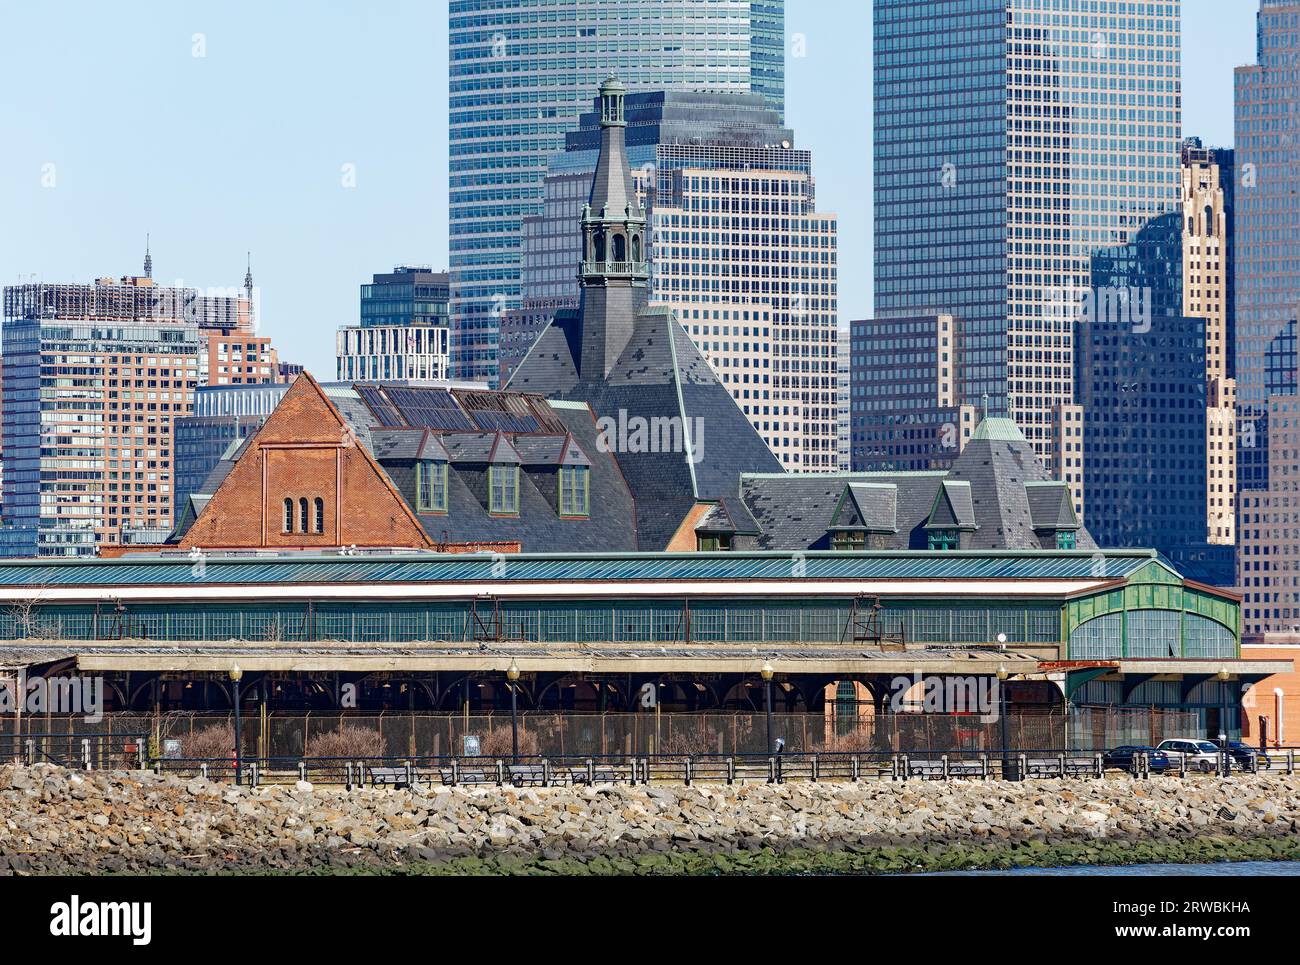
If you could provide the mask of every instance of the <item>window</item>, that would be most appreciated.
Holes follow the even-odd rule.
[[[291,533],[293,530],[293,523],[294,519],[293,502],[291,498],[285,498],[283,502],[284,515],[283,520],[283,533]]]
[[[723,552],[732,551],[734,544],[732,534],[713,534],[711,535],[701,535],[697,537],[697,550],[703,552]]]
[[[309,508],[307,499],[304,497],[299,499],[300,532],[305,533],[309,532]]]
[[[928,536],[928,549],[942,551],[959,549],[959,535],[957,530],[932,530]]]
[[[320,497],[314,498],[314,532],[320,534],[324,534],[324,500]]]
[[[559,511],[561,516],[572,517],[589,517],[589,467],[575,466],[573,467],[561,467],[559,473]]]
[[[832,549],[838,551],[866,550],[866,531],[841,531],[833,534],[831,541]]]
[[[1073,531],[1056,531],[1056,549],[1076,549],[1076,533]]]
[[[519,493],[518,466],[510,465],[490,465],[489,470],[489,512],[496,515],[519,515]]]
[[[447,513],[447,480],[448,466],[446,462],[422,461],[417,464],[417,511],[421,513]]]

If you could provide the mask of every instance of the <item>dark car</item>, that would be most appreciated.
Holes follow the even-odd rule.
[[[1241,741],[1228,741],[1227,749],[1237,763],[1244,769],[1250,769],[1252,759],[1257,759],[1258,769],[1268,769],[1271,765],[1270,759],[1266,753]]]
[[[1145,754],[1149,757],[1150,771],[1164,771],[1170,769],[1171,763],[1167,755],[1162,751],[1154,747],[1141,745],[1123,745],[1106,752],[1103,756],[1103,766],[1107,768],[1115,768],[1132,771],[1134,764],[1134,760],[1138,755]]]

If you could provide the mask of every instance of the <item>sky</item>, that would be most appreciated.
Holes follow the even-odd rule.
[[[0,284],[81,280],[140,273],[148,233],[157,282],[220,289],[241,285],[248,251],[260,296],[261,330],[272,337],[283,359],[301,362],[323,379],[334,376],[334,331],[358,320],[358,285],[397,263],[447,266],[447,6],[445,0],[257,0],[46,0],[0,0]],[[869,0],[787,0],[787,39],[801,35],[802,56],[787,56],[787,118],[799,144],[813,151],[819,209],[839,215],[841,323],[871,315],[871,10]],[[1232,141],[1232,69],[1255,61],[1255,0],[1184,0],[1183,111],[1185,132],[1224,147]]]

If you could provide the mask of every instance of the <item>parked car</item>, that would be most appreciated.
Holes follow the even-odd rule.
[[[1134,759],[1139,755],[1144,754],[1148,756],[1150,770],[1154,772],[1167,770],[1171,765],[1170,761],[1166,753],[1154,747],[1141,745],[1122,745],[1107,751],[1103,756],[1103,767],[1108,768],[1117,768],[1130,771],[1133,769]]]
[[[1268,769],[1271,765],[1270,759],[1266,753],[1241,741],[1229,741],[1227,746],[1230,753],[1239,766],[1245,769],[1250,769],[1252,758],[1257,759],[1257,765],[1260,770]]]
[[[1166,739],[1156,747],[1168,756],[1171,766],[1178,767],[1183,760],[1188,770],[1198,770],[1207,773],[1215,770],[1218,765],[1221,750],[1218,745],[1208,740],[1200,739]],[[1231,767],[1232,757],[1230,753],[1228,767]]]

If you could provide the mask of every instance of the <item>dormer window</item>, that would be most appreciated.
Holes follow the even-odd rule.
[[[517,516],[519,512],[519,466],[511,464],[491,464],[489,468],[489,512],[494,515],[508,515]]]
[[[448,463],[439,461],[423,460],[416,463],[417,487],[417,513],[447,513]]]
[[[957,529],[938,529],[928,532],[928,549],[938,551],[956,550],[960,548],[960,535]]]
[[[584,466],[562,466],[559,471],[559,514],[565,517],[589,517],[589,468]]]
[[[697,550],[703,552],[731,552],[734,547],[734,537],[730,534],[702,534],[697,537]]]
[[[831,543],[832,549],[836,551],[866,550],[866,532],[861,530],[836,531],[832,536]]]
[[[1060,530],[1055,533],[1056,548],[1063,550],[1072,550],[1076,548],[1076,533],[1072,530]]]

